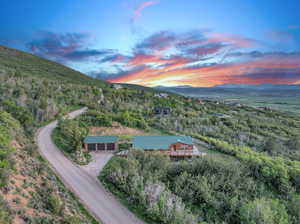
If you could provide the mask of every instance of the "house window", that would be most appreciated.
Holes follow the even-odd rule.
[[[188,146],[187,145],[183,145],[179,148],[182,150],[188,150]]]

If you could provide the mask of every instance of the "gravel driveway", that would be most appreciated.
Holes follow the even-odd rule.
[[[102,158],[100,158],[101,156],[95,160],[101,162],[99,167],[93,163],[89,166],[83,167],[78,166],[65,157],[61,151],[56,147],[52,140],[51,135],[57,124],[57,120],[40,129],[37,134],[36,139],[40,152],[51,165],[53,169],[62,179],[66,186],[70,188],[94,215],[101,222],[105,224],[140,224],[145,223],[140,220],[125,207],[108,192],[107,192],[103,186],[95,177],[98,171],[104,166],[105,162],[109,160],[110,155],[109,154]],[[85,112],[87,108],[83,108],[68,114],[71,119]]]
[[[90,176],[97,178],[100,172],[104,167],[109,160],[110,160],[113,155],[112,153],[108,152],[91,152],[92,160],[88,165],[81,166],[81,168],[87,172]]]

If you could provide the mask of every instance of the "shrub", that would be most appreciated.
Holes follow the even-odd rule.
[[[69,216],[65,217],[62,221],[62,224],[81,224],[82,222],[82,221],[79,217],[73,216]]]
[[[133,203],[145,209],[147,217],[151,217],[151,220],[159,223],[174,224],[180,224],[182,223],[197,224],[197,219],[184,204],[181,199],[181,198],[172,193],[159,179],[162,179],[169,164],[168,157],[158,154],[148,154],[138,150],[135,150],[129,153],[128,159],[122,158],[114,158],[107,164],[101,175],[104,180],[108,182],[121,192],[125,193],[126,197]]]
[[[58,196],[54,194],[51,194],[49,197],[46,205],[49,210],[54,214],[56,215],[60,215],[62,213],[63,207],[64,207],[62,202]]]
[[[240,214],[241,222],[247,224],[254,224],[258,223],[271,224],[289,224],[288,215],[284,205],[280,204],[278,200],[267,199],[261,198],[263,199],[258,199],[249,202],[240,208]]]
[[[197,135],[197,137],[203,140],[216,147],[216,149],[222,152],[236,157],[242,161],[247,163],[256,177],[261,179],[267,182],[275,187],[279,189],[279,192],[284,194],[290,192],[292,187],[295,186],[300,191],[300,162],[296,161],[292,161],[285,159],[281,157],[272,157],[268,156],[263,153],[259,153],[255,151],[248,147],[235,146],[223,141],[212,138]]]
[[[11,210],[7,203],[2,197],[0,194],[0,223],[7,224],[11,224],[13,219],[12,211]]]
[[[290,216],[294,223],[300,223],[300,195],[294,194],[296,195],[292,195],[291,199],[288,202],[287,208],[289,212]]]

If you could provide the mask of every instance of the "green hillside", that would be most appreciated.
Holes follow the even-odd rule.
[[[102,87],[109,87],[112,85],[110,83],[103,80],[96,79],[88,76],[65,66],[55,62],[36,56],[32,54],[23,52],[18,50],[5,47],[0,45],[0,74],[4,71],[16,76],[18,75],[31,77],[51,79],[57,81],[77,84],[81,84],[97,86]],[[128,88],[147,91],[152,92],[162,92],[152,88],[136,85],[130,84],[123,84],[123,86]]]
[[[60,120],[57,136],[64,140],[64,148],[75,161],[85,162],[81,147],[82,133],[86,133],[93,127],[113,127],[116,122],[123,126],[147,131],[156,130],[166,133],[190,135],[210,144],[210,149],[204,149],[210,155],[204,158],[173,163],[160,155],[147,155],[140,152],[133,152],[129,158],[115,158],[108,164],[101,178],[108,188],[129,205],[134,205],[132,209],[150,222],[171,224],[178,223],[266,223],[295,224],[300,222],[300,137],[300,118],[295,116],[266,108],[257,109],[243,105],[229,105],[215,101],[201,101],[197,99],[175,95],[164,98],[157,97],[152,89],[129,85],[121,89],[113,89],[110,84],[91,78],[64,66],[29,54],[4,47],[0,47],[0,223],[79,223],[91,223],[95,222],[60,182],[40,156],[33,141],[35,133],[40,126],[54,119]],[[61,116],[70,111],[83,106],[89,107],[88,113],[72,121],[64,121]],[[165,115],[155,115],[154,107],[167,107],[172,113]],[[152,201],[151,189],[158,189],[161,195]],[[52,195],[46,198],[42,195]]]
[[[82,84],[93,85],[106,86],[111,85],[107,82],[103,81],[94,79],[79,72],[55,62],[50,61],[36,56],[28,53],[23,52],[18,50],[0,46],[0,72],[8,71],[12,74],[32,77],[43,78],[64,82],[68,82]]]

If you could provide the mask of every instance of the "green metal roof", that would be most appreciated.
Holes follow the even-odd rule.
[[[86,138],[85,136],[84,142],[85,144],[89,144],[104,143],[116,143],[118,141],[118,137],[116,136],[87,136]]]
[[[188,136],[135,136],[133,142],[133,148],[136,149],[155,150],[159,149],[163,150],[167,150],[171,144],[174,144],[178,142],[181,142],[185,144],[189,144],[189,145],[193,144],[193,140],[192,137]]]

